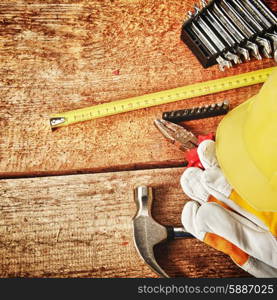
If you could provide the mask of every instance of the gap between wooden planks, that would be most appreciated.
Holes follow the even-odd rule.
[[[133,199],[133,189],[135,185],[142,184],[150,185],[154,188],[155,196],[153,207],[153,214],[158,222],[180,226],[180,217],[183,206],[188,199],[183,193],[179,184],[179,179],[184,169],[180,168],[163,169],[123,172],[50,177],[0,180],[0,277],[157,277],[139,257],[135,249],[132,238],[132,218],[135,214],[136,208]],[[198,277],[244,277],[249,275],[236,267],[228,257],[203,244],[195,239],[174,241],[168,244],[159,245],[155,251],[157,259],[161,265],[171,276]]]

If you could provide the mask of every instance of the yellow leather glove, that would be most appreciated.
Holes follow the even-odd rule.
[[[200,240],[217,249],[229,255],[236,264],[246,271],[256,277],[277,277],[277,213],[271,212],[261,212],[254,209],[234,191],[220,170],[215,153],[215,142],[207,140],[201,143],[197,149],[200,160],[205,169],[193,168],[187,168],[181,178],[181,185],[185,193],[195,201],[190,201],[185,204],[182,214],[182,223],[185,229]]]

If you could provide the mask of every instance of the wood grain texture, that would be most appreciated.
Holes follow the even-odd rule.
[[[157,277],[139,257],[134,247],[132,236],[132,219],[136,210],[133,198],[133,186],[141,184],[147,184],[154,187],[155,195],[153,206],[153,214],[156,219],[163,224],[180,225],[180,216],[184,204],[188,199],[183,193],[179,184],[179,178],[184,169],[180,168],[110,173],[102,174],[78,175],[38,178],[0,180],[0,277],[134,277]],[[160,244],[155,251],[157,259],[163,268],[172,276],[199,277],[246,277],[251,276],[241,270],[226,256],[196,240],[196,239],[174,241],[168,244]]]
[[[237,74],[274,65],[273,60],[251,61],[221,73],[216,66],[204,70],[179,38],[183,18],[188,9],[192,9],[195,1],[159,0],[27,0],[2,0],[0,7],[0,177],[34,177],[34,178],[0,179],[0,277],[156,277],[139,258],[133,245],[131,220],[135,212],[132,191],[135,184],[149,184],[155,188],[155,198],[153,214],[158,221],[164,224],[178,225],[183,205],[188,200],[181,190],[178,180],[184,168],[163,168],[183,165],[184,154],[166,142],[153,125],[153,120],[161,117],[163,111],[195,106],[228,99],[234,107],[258,92],[260,85],[253,86],[208,96],[196,98],[74,125],[51,132],[48,120],[50,114],[84,107],[115,100]],[[205,277],[237,277],[250,276],[234,265],[229,258],[196,240],[181,240],[158,246],[156,250],[157,261],[172,276]],[[221,117],[186,123],[186,127],[196,134],[214,132]],[[65,176],[65,174],[133,170],[120,172]],[[276,1],[266,0],[273,9],[277,10]],[[34,176],[63,174],[63,176],[37,178]],[[133,171],[147,168],[152,170]]]
[[[228,98],[233,107],[258,92],[259,86],[249,87],[209,96],[192,99],[92,121],[64,128],[51,132],[48,119],[51,114],[143,94],[236,74],[274,65],[272,59],[254,60],[221,73],[216,66],[204,70],[186,47],[180,40],[180,30],[185,13],[192,8],[195,1],[159,0],[95,0],[55,1],[33,0],[25,1],[15,0],[11,1],[3,0],[0,4],[0,137],[0,177],[40,175],[139,169],[166,166],[181,166],[184,154],[168,144],[153,126],[153,119],[160,118],[163,111],[195,106],[201,104],[206,104]],[[221,117],[199,121],[192,121],[186,126],[197,134],[215,131]],[[267,3],[276,10],[276,1],[268,0]]]

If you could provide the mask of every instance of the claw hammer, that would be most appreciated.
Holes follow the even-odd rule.
[[[165,226],[160,224],[154,220],[151,214],[151,210],[153,199],[153,189],[148,186],[137,186],[134,191],[134,199],[137,206],[137,211],[133,219],[133,229],[134,241],[137,251],[142,259],[147,263],[152,270],[162,277],[169,277],[164,270],[160,267],[155,258],[154,253],[154,246],[164,241],[179,238],[193,238],[194,236],[187,232],[181,227]]]

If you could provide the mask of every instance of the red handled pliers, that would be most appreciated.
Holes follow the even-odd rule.
[[[173,144],[177,145],[179,149],[185,152],[185,158],[188,163],[187,167],[198,167],[204,169],[198,157],[197,148],[200,143],[205,140],[210,139],[214,140],[214,135],[211,133],[207,135],[200,135],[197,137],[191,132],[187,130],[183,127],[174,123],[162,119],[158,120],[155,120],[154,123],[157,128],[163,135],[163,136]]]

